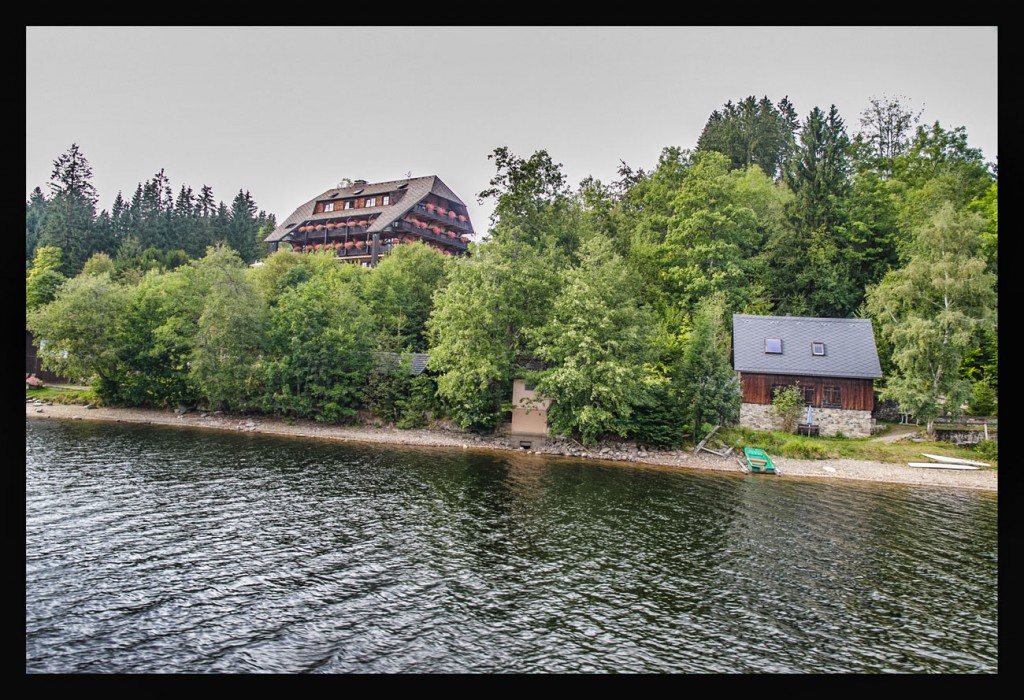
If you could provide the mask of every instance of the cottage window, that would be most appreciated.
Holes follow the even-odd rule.
[[[372,207],[376,206],[377,201],[377,197],[367,197],[365,202],[365,206],[368,207]]]
[[[382,198],[381,204],[382,206],[386,206],[390,204],[390,196],[388,195],[383,195]]]
[[[782,354],[782,344],[781,339],[773,338],[765,338],[765,348],[764,352],[767,354]]]
[[[344,203],[344,209],[352,209],[353,207],[353,201],[351,200],[346,200]]]
[[[831,408],[841,408],[841,387],[837,386],[824,386],[822,396],[822,407]]]
[[[817,356],[825,356],[825,344],[822,342],[812,342],[812,355]]]
[[[792,386],[796,386],[799,390],[803,398],[805,406],[813,406],[814,400],[815,390],[813,386],[801,386],[798,384],[791,385],[779,384],[772,384],[770,390],[771,399],[773,400],[779,392],[787,389]]]
[[[329,212],[334,211],[334,207],[335,203],[333,202],[328,202],[323,205],[323,212]]]

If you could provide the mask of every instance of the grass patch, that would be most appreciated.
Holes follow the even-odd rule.
[[[762,448],[770,454],[801,459],[819,459],[842,458],[900,464],[916,461],[928,461],[921,454],[926,453],[976,460],[981,459],[996,467],[995,443],[975,449],[955,446],[943,441],[914,442],[907,440],[886,443],[870,438],[831,437],[805,437],[779,431],[757,431],[745,428],[734,427],[720,430],[716,435],[724,442],[740,450],[746,446]]]
[[[96,393],[91,390],[83,389],[62,389],[51,387],[26,389],[26,399],[49,401],[55,404],[80,405],[94,404],[99,406],[99,399]]]
[[[830,449],[823,441],[812,438],[802,438],[798,437],[790,439],[783,443],[779,451],[782,456],[800,459],[827,459],[839,456]]]

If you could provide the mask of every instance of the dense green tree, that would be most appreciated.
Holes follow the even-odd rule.
[[[211,298],[222,299],[213,292],[223,284],[232,289],[232,281],[241,275],[241,263],[236,253],[226,248],[210,249],[204,258],[165,272],[161,265],[149,270],[138,284],[132,288],[121,328],[120,377],[116,392],[119,401],[131,405],[163,406],[194,402],[202,398],[190,370],[200,332],[200,319]]]
[[[311,256],[298,254],[288,250],[282,249],[273,253],[264,260],[262,265],[250,268],[249,273],[251,283],[266,303],[274,305],[281,293],[287,288],[296,286],[308,280],[314,274],[314,269],[310,262]]]
[[[515,244],[538,246],[554,244],[566,254],[572,255],[579,243],[578,231],[568,224],[567,209],[570,204],[570,193],[559,163],[555,164],[546,150],[537,151],[527,159],[516,156],[506,147],[498,147],[488,158],[494,161],[498,173],[489,181],[490,186],[479,194],[479,200],[495,199],[489,234],[494,240],[508,239]]]
[[[672,302],[689,313],[700,299],[719,291],[726,294],[732,308],[742,308],[756,300],[759,288],[751,285],[751,259],[765,238],[765,229],[758,220],[758,211],[748,204],[758,204],[771,210],[774,185],[756,166],[744,171],[731,171],[724,155],[714,152],[697,153],[670,205],[671,214],[659,257],[660,281]]]
[[[118,191],[110,211],[111,227],[111,233],[110,250],[104,251],[115,257],[119,253],[121,244],[132,234],[132,220],[129,203],[124,200],[122,193]]]
[[[584,241],[596,236],[605,238],[613,242],[616,252],[624,256],[628,251],[628,238],[619,235],[619,227],[615,215],[615,209],[619,200],[612,187],[605,186],[602,182],[590,176],[582,180],[578,189],[574,196],[575,224],[578,228],[580,240]]]
[[[132,222],[132,231],[138,238],[143,248],[171,249],[181,247],[175,226],[173,192],[168,177],[162,168],[151,179],[139,184],[132,200],[130,207]]]
[[[726,308],[724,294],[718,293],[705,298],[694,313],[693,324],[682,365],[681,382],[683,389],[683,402],[692,423],[694,436],[700,435],[703,424],[726,425],[734,423],[738,420],[742,398],[738,380],[730,362],[730,341],[725,319]]]
[[[401,428],[422,427],[437,407],[437,387],[434,378],[427,373],[413,375],[411,371],[411,363],[404,358],[396,363],[378,361],[370,371],[363,393],[363,405],[376,416]]]
[[[399,246],[383,259],[367,277],[362,287],[363,300],[373,319],[376,330],[376,347],[383,351],[403,352],[422,351],[427,349],[426,324],[433,307],[432,296],[444,287],[445,258],[436,251],[420,243]]]
[[[833,104],[827,114],[817,107],[813,109],[803,124],[795,154],[786,172],[786,180],[795,194],[794,217],[801,222],[804,231],[815,231],[822,227],[829,230],[843,221],[843,205],[850,186],[849,172],[851,167],[848,152],[849,142],[844,123]]]
[[[216,243],[218,239],[214,226],[215,218],[218,211],[218,203],[215,198],[211,186],[203,185],[196,196],[194,202],[194,209],[192,219],[193,225],[189,232],[189,237],[186,242],[187,248],[192,255],[195,251],[202,251]]]
[[[893,160],[893,176],[905,181],[911,188],[920,188],[928,181],[944,175],[953,183],[948,190],[951,196],[950,201],[958,208],[967,205],[971,200],[983,196],[994,180],[993,166],[985,162],[981,150],[969,146],[966,130],[963,126],[945,130],[938,121],[928,126],[919,126],[904,153]]]
[[[520,365],[535,358],[533,331],[546,323],[559,284],[558,255],[553,249],[539,249],[511,238],[501,237],[473,249],[471,257],[454,260],[448,272],[449,284],[435,294],[433,311],[427,323],[431,371],[437,373],[438,393],[450,417],[462,427],[493,427],[501,420],[510,397],[512,381]]]
[[[30,276],[25,282],[25,309],[31,311],[51,302],[55,299],[62,286],[69,279],[55,270],[45,270]]]
[[[333,423],[353,417],[362,402],[361,393],[373,363],[370,318],[360,299],[355,276],[348,269],[337,269],[333,273],[317,274],[295,287],[286,288],[270,310],[268,344],[262,367],[265,392],[261,402],[264,409],[275,413]]]
[[[775,106],[766,96],[758,100],[752,95],[735,104],[728,101],[721,110],[713,111],[698,140],[697,151],[716,151],[728,157],[731,168],[744,169],[756,165],[771,178],[775,178],[782,172],[784,164],[794,149],[794,134],[798,125],[795,109],[786,96]]]
[[[239,190],[232,203],[230,213],[230,217],[226,232],[226,243],[236,250],[245,262],[250,263],[258,258],[260,251],[257,247],[256,238],[257,233],[260,229],[260,223],[257,219],[257,207],[248,191]]]
[[[39,308],[28,316],[28,325],[40,349],[39,353],[44,369],[72,379],[93,380],[93,385],[102,398],[111,398],[109,389],[116,387],[119,370],[120,337],[119,327],[128,302],[128,291],[104,275],[79,275],[63,285],[54,301]]]
[[[196,213],[196,197],[191,187],[182,184],[174,203],[171,216],[174,233],[174,240],[191,258],[200,257],[212,242],[204,240],[201,234],[201,224]]]
[[[616,186],[622,189],[616,214],[619,235],[629,241],[625,260],[639,281],[644,299],[648,304],[663,314],[671,302],[663,287],[662,272],[662,255],[673,212],[673,201],[681,187],[687,172],[692,165],[692,152],[669,146],[662,151],[656,168],[649,173],[635,172],[624,164],[619,172],[623,179]]]
[[[39,233],[38,245],[60,247],[63,252],[63,265],[60,271],[68,276],[76,274],[92,250],[91,231],[96,214],[95,207],[98,198],[92,180],[92,168],[76,143],[70,149],[53,162],[50,185],[51,195]]]
[[[112,258],[105,253],[100,252],[92,255],[83,266],[81,274],[96,275],[108,275],[113,276],[116,272],[116,267]]]
[[[883,179],[875,170],[865,170],[855,175],[847,204],[848,217],[845,225],[839,229],[839,240],[845,245],[845,254],[851,266],[851,281],[857,289],[861,290],[880,281],[886,272],[900,266],[900,209],[906,193],[906,185],[901,180]]]
[[[194,269],[185,268],[171,272],[151,269],[132,287],[119,329],[118,375],[116,385],[109,387],[109,394],[119,403],[136,406],[162,407],[193,403],[198,397],[189,382],[188,367],[197,333],[197,322],[207,290],[198,286]]]
[[[30,311],[35,309],[54,300],[59,290],[66,280],[65,276],[59,272],[62,266],[62,249],[55,246],[36,247],[32,266],[29,270],[26,279],[26,309]]]
[[[582,245],[579,265],[566,271],[562,291],[555,299],[551,318],[537,333],[539,341],[536,353],[549,367],[537,375],[537,392],[553,400],[547,416],[551,431],[556,434],[580,436],[590,444],[607,433],[626,434],[630,417],[636,406],[650,403],[647,363],[652,356],[651,331],[654,324],[653,314],[638,303],[638,290],[626,266],[606,239],[594,237]]]
[[[259,376],[258,361],[265,349],[266,329],[268,314],[266,303],[246,277],[244,264],[234,251],[222,251],[223,260],[218,261],[219,273],[214,276],[199,319],[189,370],[190,379],[200,397],[213,407],[232,410],[243,410],[252,406],[262,392]]]
[[[40,188],[36,186],[30,194],[29,199],[26,203],[26,267],[34,257],[46,211],[47,201]]]
[[[788,203],[789,225],[776,227],[766,239],[756,264],[762,275],[763,285],[771,299],[775,313],[829,317],[846,317],[854,313],[862,299],[862,287],[858,286],[859,276],[875,260],[870,257],[871,231],[849,220],[851,186],[848,136],[836,109],[833,105],[827,114],[817,107],[813,109],[804,123],[795,155],[789,162],[784,178],[794,194]],[[867,249],[859,252],[857,245]]]
[[[970,383],[961,378],[961,367],[965,357],[975,342],[976,333],[995,324],[995,276],[986,270],[986,261],[979,251],[984,222],[977,214],[956,212],[952,204],[946,203],[929,222],[917,230],[909,249],[910,259],[906,266],[888,273],[882,282],[868,292],[868,307],[886,341],[892,345],[896,375],[887,378],[882,397],[896,399],[903,409],[927,421],[929,433],[933,431],[933,420],[943,411],[956,416],[970,395]]]
[[[998,183],[993,183],[983,195],[970,202],[969,209],[981,215],[985,222],[985,229],[981,236],[981,248],[983,253],[989,261],[990,272],[997,273],[998,261]]]

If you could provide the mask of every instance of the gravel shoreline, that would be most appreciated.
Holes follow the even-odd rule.
[[[87,408],[83,406],[42,403],[27,401],[26,419],[90,420],[167,425],[207,429],[237,431],[329,440],[460,449],[479,449],[524,452],[511,446],[506,439],[482,437],[450,430],[400,429],[390,427],[332,426],[309,421],[286,422],[276,418],[207,414],[192,412],[182,414],[167,410],[112,408]],[[912,468],[905,465],[849,459],[801,460],[772,456],[781,474],[787,477],[865,481],[908,485],[997,491],[997,470],[960,471],[956,470]],[[617,450],[612,446],[599,446],[585,450],[564,441],[532,453],[562,455],[591,460],[627,462],[632,465],[679,469],[727,471],[743,477],[738,461],[734,457],[722,458],[703,453],[696,455],[688,450],[658,451]]]

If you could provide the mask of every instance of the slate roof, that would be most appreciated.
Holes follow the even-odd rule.
[[[882,374],[870,319],[848,319],[766,316],[733,314],[733,343],[734,369],[741,372],[853,378],[881,378]],[[781,339],[782,354],[765,353],[765,338]],[[812,355],[811,342],[822,342],[825,346],[825,356]]]
[[[277,242],[287,239],[288,234],[301,223],[324,221],[343,217],[376,218],[367,230],[368,234],[380,231],[409,212],[415,204],[422,201],[431,193],[465,207],[465,203],[435,175],[376,183],[362,183],[343,188],[333,188],[320,194],[299,207],[264,239],[265,242]],[[385,206],[333,211],[313,215],[316,202],[333,199],[342,200],[356,195],[360,196],[402,193],[401,199]],[[405,188],[399,189],[404,184]]]
[[[423,353],[407,353],[379,352],[374,354],[379,366],[391,369],[398,369],[403,362],[408,362],[409,366],[410,374],[414,376],[421,374],[426,368],[429,358],[429,354]]]

